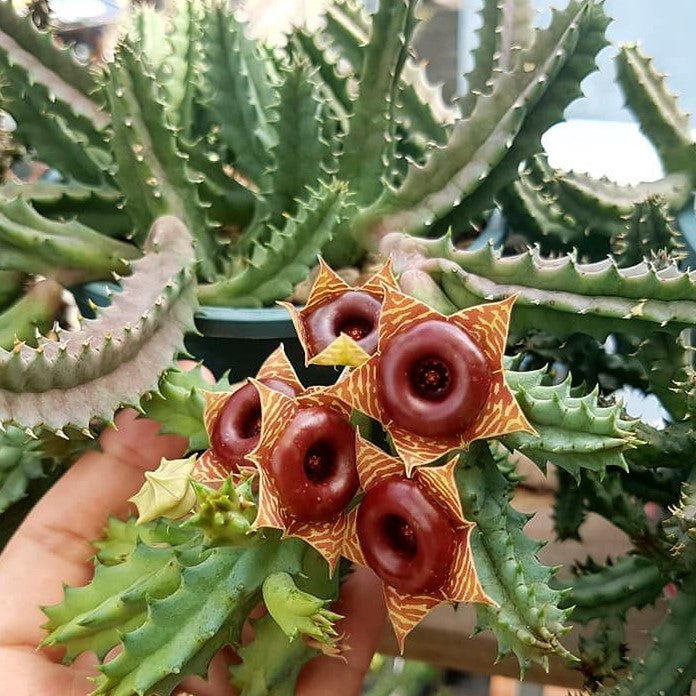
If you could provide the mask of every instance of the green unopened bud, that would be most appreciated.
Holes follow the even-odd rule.
[[[256,507],[253,501],[253,495],[249,479],[235,488],[231,478],[227,478],[219,489],[215,490],[196,482],[191,482],[197,501],[197,511],[186,523],[201,528],[208,539],[217,543],[222,542],[243,543],[253,532],[251,528],[256,515]]]
[[[176,519],[183,517],[191,511],[196,502],[196,495],[192,487],[190,479],[196,460],[195,455],[187,459],[175,460],[162,459],[160,465],[157,470],[145,473],[146,482],[139,492],[130,499],[137,507],[139,515],[138,520],[139,524],[151,521],[161,517]]]
[[[298,634],[329,647],[334,645],[338,635],[333,623],[343,617],[325,608],[331,602],[299,590],[289,574],[281,572],[270,575],[263,584],[263,597],[267,610],[287,637],[292,641]]]

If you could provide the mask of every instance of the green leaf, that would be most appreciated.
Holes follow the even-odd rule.
[[[206,280],[214,276],[219,249],[214,230],[209,222],[198,192],[198,184],[188,171],[185,157],[178,149],[174,131],[167,121],[166,107],[159,94],[160,89],[155,77],[128,43],[122,42],[119,46],[109,72],[109,81],[106,89],[112,118],[112,144],[117,166],[115,177],[125,196],[125,207],[135,224],[139,235],[143,235],[158,216],[173,214],[183,220],[193,235],[200,275]]]
[[[680,110],[677,97],[668,90],[666,83],[666,75],[659,73],[654,66],[652,61],[634,44],[624,44],[616,57],[618,82],[623,92],[627,105],[639,121],[642,130],[655,146],[668,172],[688,172],[693,180],[696,175],[694,160],[696,156],[696,145],[692,135],[689,115]]]
[[[266,616],[252,623],[255,633],[254,640],[237,651],[242,661],[240,665],[235,665],[230,668],[233,684],[240,692],[240,696],[294,696],[297,680],[302,667],[310,660],[321,653],[317,650],[309,647],[301,636],[290,641],[270,616]]]
[[[93,418],[111,420],[115,411],[123,404],[137,404],[144,393],[156,387],[161,373],[170,366],[183,347],[184,334],[194,327],[193,316],[196,306],[194,288],[194,257],[190,236],[183,225],[175,218],[162,218],[153,227],[147,242],[145,256],[131,265],[131,275],[122,281],[122,292],[115,295],[112,304],[93,320],[85,320],[81,330],[60,333],[58,340],[40,340],[37,350],[24,345],[12,351],[0,351],[0,422],[12,422],[30,428],[44,424],[48,429],[57,431],[72,423],[79,430],[88,429]]]
[[[109,278],[115,273],[126,273],[129,269],[129,261],[137,258],[141,255],[138,249],[132,245],[103,235],[76,221],[59,222],[43,217],[22,197],[11,201],[0,200],[0,266],[5,269],[69,280],[68,284]]]
[[[269,63],[264,60],[256,44],[244,35],[244,26],[237,22],[231,9],[222,2],[208,8],[205,15],[203,44],[207,65],[204,76],[204,94],[208,102],[210,110],[219,127],[220,138],[234,154],[236,165],[255,182],[260,182],[262,175],[271,164],[270,152],[278,140],[272,124],[272,113],[277,101],[274,78],[270,73]]]
[[[310,192],[309,197],[301,204],[297,217],[289,219],[282,231],[273,230],[269,242],[264,245],[256,244],[246,266],[232,277],[199,288],[199,299],[202,305],[245,306],[262,306],[290,296],[295,284],[305,278],[314,264],[321,249],[327,242],[341,219],[346,196],[346,186],[339,182],[329,185],[321,184],[318,192]]]
[[[471,541],[477,573],[486,593],[497,602],[497,606],[476,605],[478,631],[488,628],[492,630],[498,639],[500,656],[513,651],[519,661],[522,676],[533,661],[547,667],[549,655],[554,654],[572,660],[572,655],[561,645],[560,639],[569,629],[564,626],[568,612],[557,607],[563,594],[548,587],[554,571],[544,566],[538,561],[537,554],[543,544],[531,540],[524,534],[523,529],[529,518],[510,507],[511,487],[493,462],[487,445],[480,443],[471,447],[471,455],[463,458],[456,475],[465,517],[478,525],[472,530]]]

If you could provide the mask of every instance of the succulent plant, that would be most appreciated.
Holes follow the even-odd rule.
[[[301,667],[320,652],[334,654],[345,647],[331,604],[338,595],[348,559],[377,571],[400,646],[427,611],[444,602],[474,602],[480,630],[493,630],[501,653],[515,653],[522,671],[555,655],[582,669],[589,685],[606,693],[681,696],[695,675],[693,554],[694,378],[688,332],[696,323],[694,277],[681,267],[681,243],[672,217],[687,204],[693,185],[692,143],[686,122],[650,64],[631,46],[621,51],[621,83],[644,129],[659,146],[668,173],[663,181],[627,189],[581,175],[554,172],[540,153],[540,135],[561,118],[605,43],[606,15],[595,0],[573,0],[543,29],[532,29],[530,2],[486,0],[469,94],[448,108],[430,88],[407,48],[416,25],[416,1],[383,1],[372,19],[350,0],[330,5],[320,35],[295,30],[282,51],[252,42],[224,3],[184,1],[166,33],[149,8],[137,15],[110,65],[90,71],[0,1],[4,106],[17,120],[16,138],[62,175],[62,181],[0,186],[0,304],[5,350],[0,353],[0,420],[8,428],[1,445],[14,498],[49,459],[76,455],[63,441],[85,443],[123,405],[133,405],[189,440],[189,458],[162,464],[136,498],[142,522],[111,520],[97,546],[94,579],[83,588],[67,588],[63,603],[47,609],[47,646],[64,645],[68,662],[90,650],[102,661],[95,694],[169,694],[189,674],[202,674],[223,645],[240,646],[242,625],[264,597],[270,613],[255,623],[257,639],[244,647],[230,677],[244,696],[292,692]],[[202,387],[200,376],[170,370],[200,302],[260,306],[286,297],[322,255],[335,265],[358,264],[379,247],[390,262],[360,287],[351,288],[323,263],[305,307],[292,316],[309,361],[350,367],[329,389],[301,385],[280,348],[247,384]],[[581,539],[586,512],[598,513],[630,537],[633,553],[603,566],[589,560],[563,581],[537,558],[543,544],[525,535],[527,517],[512,506],[519,454],[560,471],[555,517],[559,537]],[[76,330],[35,337],[26,317],[47,331],[51,307],[36,291],[114,274],[122,285],[110,306]],[[678,594],[644,659],[624,654],[622,627],[627,611],[653,603],[670,581]],[[465,248],[468,234],[482,224],[496,201],[541,247],[510,255],[492,247]],[[615,385],[629,382],[657,396],[670,417],[663,431],[633,420],[611,398]],[[599,618],[603,625],[581,645],[581,662],[563,644],[571,625]],[[673,508],[673,518],[656,522],[645,513],[648,500]]]

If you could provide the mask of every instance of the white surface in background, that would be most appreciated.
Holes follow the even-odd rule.
[[[653,181],[663,176],[663,169],[657,154],[649,140],[641,133],[637,124],[624,122],[585,120],[572,120],[555,125],[543,136],[543,145],[549,156],[550,164],[556,168],[588,173],[596,177],[606,176],[620,184],[635,184],[645,181]]]
[[[623,386],[622,388],[614,392],[613,396],[616,400],[624,403],[625,409],[629,417],[639,419],[646,424],[660,430],[664,429],[666,422],[670,419],[668,414],[657,397],[653,394],[647,395],[640,390],[630,386]]]
[[[77,2],[74,0],[51,0],[51,11],[59,21],[67,24],[83,20],[96,19],[108,13],[113,7],[108,5],[101,0],[80,0]]]

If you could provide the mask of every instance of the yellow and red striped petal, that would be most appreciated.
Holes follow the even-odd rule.
[[[296,393],[301,393],[304,388],[298,377],[296,372],[285,351],[283,344],[271,353],[261,366],[256,376],[256,380],[275,379],[287,383],[295,389]]]
[[[381,481],[393,477],[404,477],[405,473],[404,466],[400,460],[390,456],[373,444],[356,433],[356,454],[358,474],[361,487],[365,492]]]
[[[356,367],[361,365],[370,358],[369,354],[352,338],[345,334],[342,334],[334,340],[322,351],[307,361],[307,365],[339,366]]]

